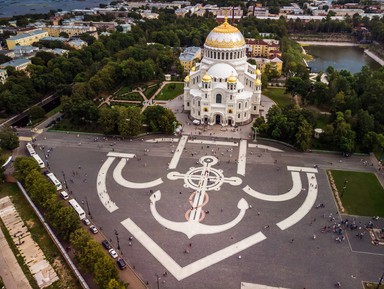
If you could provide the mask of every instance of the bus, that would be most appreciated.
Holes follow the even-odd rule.
[[[75,199],[70,199],[69,202],[70,204],[73,208],[79,217],[81,221],[82,220],[86,218],[86,216],[85,211],[84,211]]]
[[[36,160],[40,167],[41,168],[45,168],[45,165],[41,158],[38,156],[40,155],[34,154],[31,156]]]
[[[31,143],[28,142],[26,146],[27,149],[30,155],[31,156],[36,155],[36,153]]]
[[[56,188],[58,191],[62,189],[62,185],[61,183],[56,177],[53,173],[48,173],[47,176],[50,180],[56,187]]]

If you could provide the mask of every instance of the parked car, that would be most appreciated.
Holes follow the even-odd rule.
[[[116,261],[119,268],[121,270],[125,269],[127,266],[127,265],[124,259],[120,258]]]
[[[92,233],[94,234],[98,233],[98,230],[95,225],[91,225],[89,228]]]
[[[91,224],[91,223],[88,218],[86,218],[82,220],[85,225],[88,226]]]
[[[110,250],[112,248],[108,240],[106,240],[102,241],[102,243],[103,247],[107,250]]]
[[[116,259],[118,256],[118,255],[114,249],[112,249],[108,250],[109,253],[112,258]]]

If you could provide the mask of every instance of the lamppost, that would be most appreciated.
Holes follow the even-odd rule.
[[[383,273],[376,288],[377,289],[379,289],[380,285],[381,285],[384,278],[384,273]]]
[[[160,281],[159,283],[160,278],[158,274],[156,272],[155,275],[157,279],[157,289],[160,289]]]
[[[257,138],[257,134],[258,128],[256,127],[252,127],[253,133],[253,141],[256,142],[257,141],[256,136]]]
[[[87,199],[86,195],[85,197],[85,201],[87,206],[88,212],[88,214],[91,218],[92,220],[92,216],[91,213]]]
[[[117,249],[120,251],[119,237],[117,236],[119,235],[116,229],[114,231],[116,237],[117,243]]]

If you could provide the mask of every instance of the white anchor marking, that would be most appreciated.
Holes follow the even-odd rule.
[[[244,198],[240,199],[237,206],[240,210],[240,211],[237,217],[231,221],[225,224],[219,225],[207,225],[199,223],[199,217],[195,218],[194,216],[185,222],[177,222],[166,219],[159,214],[156,208],[156,202],[161,199],[161,191],[157,191],[151,195],[150,200],[151,200],[150,209],[153,216],[159,223],[165,227],[174,231],[180,232],[185,234],[189,239],[196,235],[201,234],[213,234],[225,231],[237,225],[241,221],[244,216],[246,211],[250,207]],[[195,214],[198,216],[199,211]]]

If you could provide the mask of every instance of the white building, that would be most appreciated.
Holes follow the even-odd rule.
[[[4,84],[7,78],[8,77],[7,72],[5,69],[0,69],[0,83]]]
[[[190,72],[186,77],[184,81],[184,109],[190,112],[190,117],[194,120],[199,120],[204,123],[210,125],[219,124],[224,126],[228,125],[232,126],[245,124],[252,121],[252,117],[259,114],[261,95],[261,72],[253,65],[247,63],[246,49],[246,45],[244,37],[238,29],[228,23],[226,18],[224,23],[212,30],[207,37],[204,46],[203,58]]]

